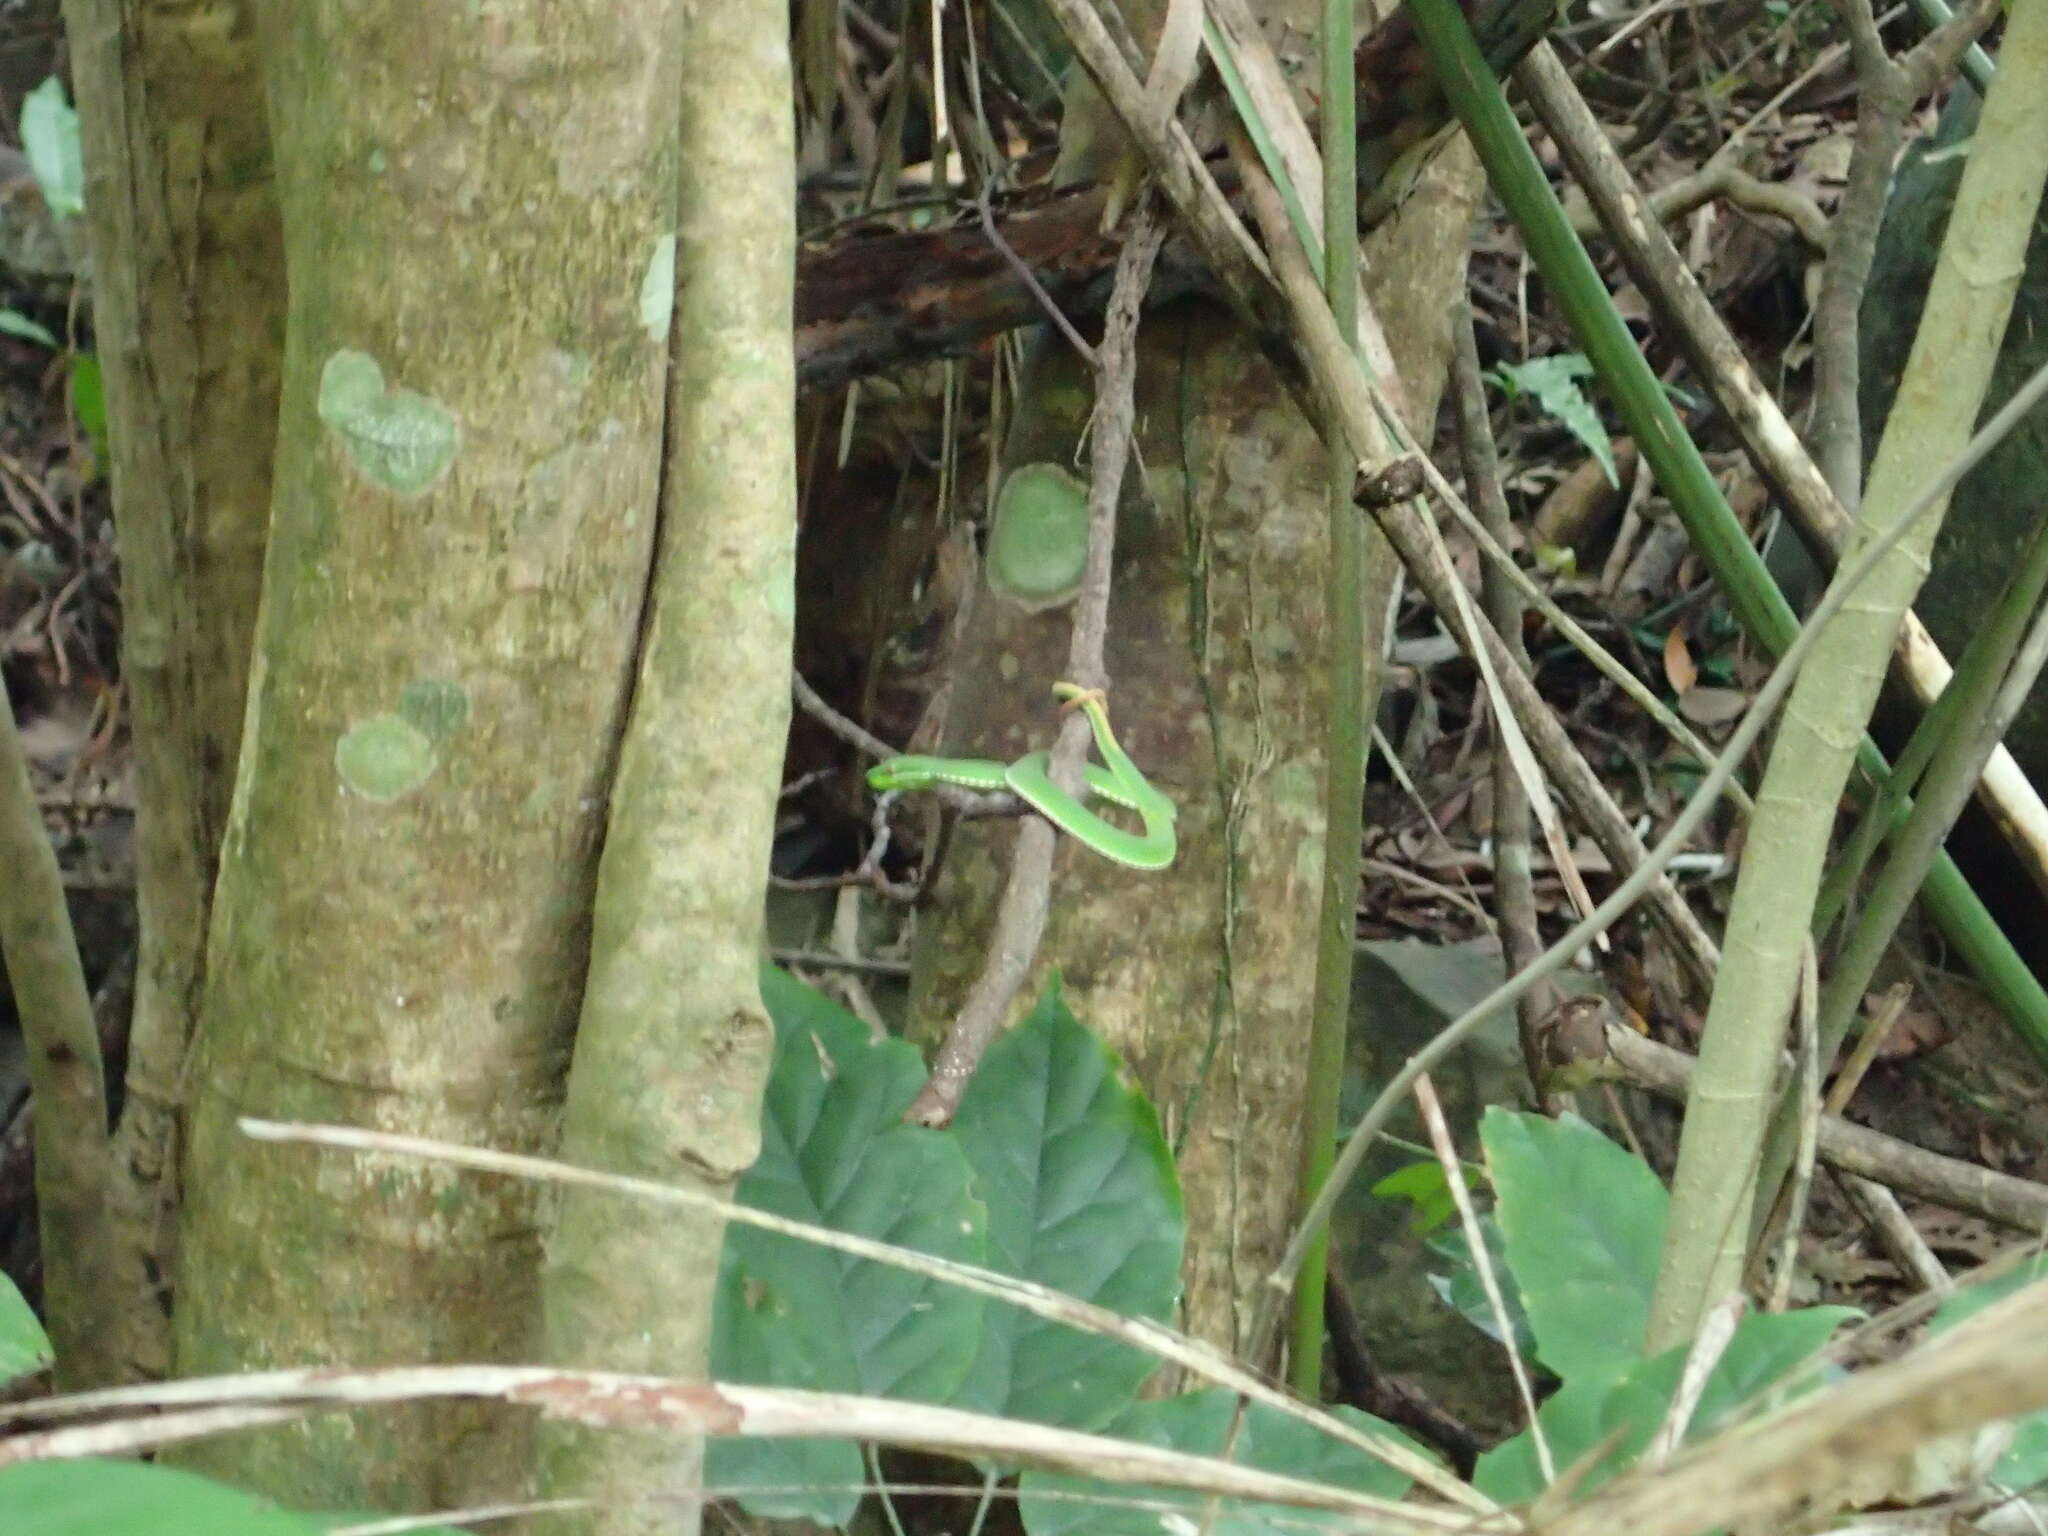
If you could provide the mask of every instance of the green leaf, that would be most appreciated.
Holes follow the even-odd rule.
[[[1496,1214],[1542,1361],[1568,1382],[1579,1376],[1610,1377],[1637,1357],[1646,1335],[1649,1303],[1657,1273],[1668,1205],[1667,1192],[1647,1166],[1573,1114],[1554,1119],[1492,1107],[1482,1117],[1481,1134],[1497,1195]]]
[[[1173,1490],[1028,1471],[1019,1480],[1019,1508],[1029,1536],[1151,1536],[1200,1525],[1207,1496]],[[1233,1460],[1262,1470],[1394,1499],[1407,1492],[1409,1478],[1353,1446],[1332,1439],[1299,1420],[1254,1403],[1248,1411]],[[1131,1405],[1104,1429],[1110,1436],[1198,1455],[1223,1454],[1236,1401],[1234,1393],[1208,1388],[1189,1395]],[[1310,1526],[1349,1527],[1348,1517],[1274,1505],[1228,1500],[1219,1504],[1214,1536],[1284,1536]],[[1352,1409],[1338,1408],[1335,1415],[1359,1429],[1416,1449],[1412,1441],[1388,1424]],[[1186,1513],[1181,1515],[1088,1502],[1091,1497],[1149,1500]]]
[[[979,1263],[985,1258],[984,1211],[970,1192],[969,1165],[953,1138],[900,1120],[926,1075],[915,1048],[895,1039],[874,1040],[863,1022],[777,970],[762,977],[763,998],[777,1023],[778,1043],[765,1098],[762,1153],[737,1188],[738,1200],[760,1209],[953,1259]],[[735,1226],[728,1230],[715,1309],[712,1369],[717,1379],[946,1402],[969,1368],[981,1330],[983,1298],[951,1286],[757,1229]],[[709,1447],[706,1480],[718,1486],[774,1484],[857,1484],[863,1479],[858,1449],[850,1443],[718,1440]],[[746,1497],[756,1514],[841,1523],[852,1515],[857,1493]]]
[[[67,97],[61,80],[52,75],[24,97],[19,122],[23,148],[50,214],[59,218],[84,212],[84,177],[78,118]]]
[[[1500,1341],[1500,1328],[1473,1261],[1469,1241],[1462,1227],[1448,1231],[1430,1242],[1429,1247],[1451,1263],[1448,1274],[1430,1274],[1429,1281],[1439,1298],[1488,1336]],[[1478,1221],[1514,1335],[1515,1347],[1527,1359],[1535,1354],[1535,1342],[1520,1292],[1507,1261],[1505,1244],[1494,1213],[1482,1213]]]
[[[1400,1167],[1371,1186],[1371,1194],[1382,1198],[1406,1200],[1414,1207],[1411,1229],[1418,1234],[1427,1233],[1451,1219],[1456,1213],[1456,1203],[1441,1163],[1433,1160],[1423,1160]],[[1471,1169],[1460,1169],[1469,1186],[1476,1181]]]
[[[35,1314],[12,1280],[4,1273],[0,1273],[0,1385],[48,1367],[53,1359],[52,1345]]]
[[[1597,1451],[1600,1458],[1578,1487],[1587,1494],[1634,1461],[1661,1426],[1684,1368],[1686,1349],[1682,1346],[1647,1361],[1633,1362],[1618,1374],[1590,1374],[1570,1381],[1538,1411],[1555,1465],[1561,1473]],[[1783,1314],[1750,1316],[1739,1324],[1703,1388],[1684,1440],[1688,1445],[1712,1433],[1734,1414],[1810,1360],[1844,1321],[1861,1315],[1849,1308],[1819,1307]],[[1506,1503],[1533,1498],[1543,1487],[1531,1436],[1525,1432],[1480,1458],[1473,1484],[1489,1496]],[[1817,1377],[1799,1385],[1803,1391],[1818,1383]]]
[[[990,1266],[1134,1317],[1165,1320],[1177,1299],[1185,1231],[1184,1211],[1174,1166],[1150,1103],[1123,1082],[1121,1060],[1069,1014],[1054,983],[1027,1020],[996,1042],[986,1054],[956,1114],[953,1129],[975,1171],[977,1191],[987,1206]],[[989,1308],[972,1372],[953,1401],[958,1406],[1073,1428],[1094,1428],[1126,1407],[1157,1362],[1130,1346],[1043,1320],[999,1303]]]
[[[0,310],[0,332],[38,343],[55,350],[60,344],[56,336],[45,327],[10,308]]]
[[[6,1511],[5,1528],[9,1536],[187,1536],[202,1530],[209,1536],[314,1536],[322,1527],[308,1517],[282,1510],[249,1494],[187,1472],[122,1460],[85,1459],[26,1463],[0,1470],[0,1510]]]
[[[1576,381],[1593,373],[1592,366],[1584,354],[1572,353],[1535,358],[1519,364],[1503,364],[1494,373],[1511,397],[1523,394],[1533,395],[1541,407],[1567,427],[1602,465],[1611,484],[1619,485],[1610,440],[1597,412]]]

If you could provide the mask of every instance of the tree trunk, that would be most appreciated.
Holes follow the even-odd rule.
[[[291,1363],[503,1360],[524,1352],[535,1333],[539,1211],[530,1188],[424,1168],[254,1145],[236,1133],[238,1114],[338,1121],[526,1151],[550,1146],[585,960],[587,913],[653,533],[667,333],[659,259],[675,223],[676,114],[670,88],[679,10],[661,0],[512,0],[479,14],[377,0],[265,6],[261,28],[291,286],[272,528],[250,709],[212,924],[201,1047],[194,1061],[175,1364],[192,1375]],[[509,1494],[527,1481],[527,1457],[481,1407],[446,1405],[338,1419],[196,1447],[188,1461],[299,1506],[417,1508]]]
[[[1144,491],[1127,481],[1109,639],[1112,716],[1131,756],[1179,805],[1180,857],[1164,875],[1134,874],[1068,842],[1058,855],[1058,897],[1025,1005],[1057,968],[1076,1017],[1120,1049],[1157,1104],[1179,1162],[1190,1224],[1185,1326],[1223,1348],[1240,1344],[1253,1294],[1290,1231],[1314,975],[1329,654],[1323,574],[1328,559],[1327,456],[1319,438],[1247,337],[1216,309],[1189,305],[1156,317],[1140,337],[1138,421]],[[1384,321],[1425,438],[1449,354],[1448,316],[1479,181],[1462,140],[1442,154],[1402,213],[1368,245],[1369,295]],[[1030,614],[984,591],[962,646],[944,752],[1010,760],[1050,739],[1049,687],[1067,652],[1067,611]],[[937,902],[920,925],[914,1009],[922,1035],[942,1034],[978,968],[1012,833],[979,822],[959,829]],[[1004,450],[1005,465],[1071,462],[1090,404],[1088,379],[1063,349],[1041,354]],[[1374,537],[1367,635],[1381,635],[1392,558]]]
[[[137,795],[137,872],[140,937],[125,1103],[115,1142],[112,1190],[118,1311],[102,1320],[111,1374],[152,1379],[168,1371],[170,1256],[180,1083],[200,1004],[207,925],[239,747],[269,512],[285,296],[265,102],[245,0],[68,0],[66,10],[89,183],[86,204],[93,257],[93,322],[108,409],[113,500],[122,565],[123,675],[130,699]]]
[[[795,189],[787,8],[778,0],[694,7],[683,28],[681,197],[676,342],[658,581],[601,863],[590,968],[570,1076],[561,1153],[567,1161],[726,1195],[760,1149],[761,1094],[775,1039],[758,991],[763,900],[787,734],[795,546],[794,358],[791,346]],[[706,1365],[723,1222],[705,1214],[573,1188],[564,1193],[544,1280],[547,1359],[564,1364],[702,1378]],[[611,1496],[601,1507],[561,1522],[569,1531],[684,1536],[698,1529],[701,1443],[670,1435],[562,1427],[549,1430],[546,1494]]]

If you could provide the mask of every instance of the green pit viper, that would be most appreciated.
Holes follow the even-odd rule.
[[[912,791],[947,784],[978,791],[1010,791],[1076,841],[1116,863],[1153,872],[1170,866],[1177,851],[1174,801],[1151,785],[1118,743],[1111,728],[1103,693],[1063,682],[1052,688],[1065,707],[1079,707],[1086,715],[1105,766],[1085,764],[1082,777],[1088,794],[1137,814],[1143,833],[1131,833],[1095,814],[1083,802],[1054,784],[1048,774],[1049,752],[1037,751],[1006,765],[990,760],[911,755],[888,758],[869,771],[868,784],[877,791]]]

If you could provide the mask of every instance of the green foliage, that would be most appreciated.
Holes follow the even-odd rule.
[[[1511,400],[1525,395],[1533,396],[1541,408],[1559,420],[1599,460],[1611,484],[1619,484],[1610,440],[1597,412],[1577,381],[1593,373],[1592,363],[1583,354],[1571,353],[1535,358],[1519,364],[1502,364],[1492,374]]]
[[[740,1201],[768,1211],[1038,1281],[1133,1316],[1165,1317],[1176,1295],[1184,1223],[1171,1161],[1148,1105],[1119,1080],[1120,1063],[1049,994],[1029,1019],[990,1049],[950,1131],[905,1126],[901,1116],[925,1078],[917,1051],[900,1040],[874,1039],[861,1021],[778,971],[763,974],[763,996],[778,1026],[778,1045],[765,1100],[762,1156],[738,1187]],[[1154,1362],[1136,1350],[1039,1320],[937,1281],[737,1225],[729,1229],[716,1306],[712,1360],[718,1379],[886,1396],[1006,1413],[1070,1427],[1096,1426],[1130,1405]],[[741,1501],[757,1514],[843,1524],[853,1515],[863,1471],[858,1447],[848,1442],[717,1440],[709,1450],[708,1485],[752,1490]]]
[[[316,1536],[323,1526],[308,1516],[288,1512],[246,1493],[190,1473],[128,1461],[89,1459],[24,1463],[0,1471],[0,1510],[6,1510],[5,1529],[13,1536],[183,1536],[202,1530],[209,1536]]]
[[[1473,1261],[1469,1240],[1462,1228],[1454,1228],[1431,1240],[1429,1247],[1451,1264],[1448,1274],[1431,1273],[1429,1280],[1438,1297],[1488,1336],[1500,1341],[1500,1328]],[[1494,1212],[1481,1212],[1478,1223],[1508,1317],[1516,1348],[1526,1359],[1535,1353],[1535,1341],[1523,1302],[1507,1262],[1505,1242]]]
[[[1428,1233],[1454,1218],[1457,1208],[1449,1180],[1440,1163],[1432,1159],[1418,1161],[1394,1170],[1372,1186],[1370,1193],[1383,1198],[1404,1199],[1414,1207],[1410,1228],[1418,1234]],[[1477,1182],[1477,1175],[1471,1169],[1460,1169],[1469,1189]]]
[[[0,1385],[41,1370],[51,1363],[53,1356],[51,1344],[38,1319],[11,1279],[4,1273],[0,1273]]]
[[[1668,1195],[1649,1168],[1582,1120],[1568,1115],[1555,1120],[1490,1107],[1480,1128],[1496,1193],[1497,1250],[1493,1231],[1486,1234],[1504,1292],[1519,1300],[1536,1358],[1564,1379],[1562,1387],[1541,1407],[1538,1420],[1559,1472],[1598,1455],[1580,1487],[1587,1492],[1631,1463],[1664,1422],[1686,1361],[1684,1348],[1640,1359],[1668,1209]],[[1783,1383],[1802,1390],[1816,1379],[1813,1372],[1793,1379],[1855,1311],[1837,1306],[1743,1318],[1708,1378],[1687,1427],[1687,1440],[1712,1431],[1738,1409]],[[1481,1491],[1505,1503],[1531,1499],[1544,1488],[1532,1434],[1525,1432],[1480,1459],[1474,1481]],[[1439,1284],[1440,1294],[1492,1333],[1462,1238],[1454,1245],[1447,1236],[1437,1248],[1454,1259],[1453,1275]]]
[[[95,351],[82,351],[73,356],[69,387],[72,410],[91,447],[95,463],[104,471],[110,460],[107,420],[100,360]]]
[[[1393,1499],[1405,1494],[1410,1479],[1352,1446],[1334,1440],[1301,1421],[1256,1403],[1249,1408],[1236,1447],[1228,1447],[1228,1435],[1237,1400],[1231,1391],[1209,1389],[1169,1399],[1132,1404],[1104,1429],[1116,1437],[1196,1455],[1218,1456],[1230,1452],[1232,1460],[1261,1470]],[[1030,1536],[1159,1536],[1159,1532],[1201,1527],[1206,1497],[1177,1490],[1117,1484],[1059,1474],[1026,1472],[1019,1481],[1019,1509]],[[1217,1505],[1214,1536],[1282,1536],[1318,1526],[1342,1530],[1348,1517],[1227,1499]],[[1360,1429],[1416,1450],[1414,1444],[1390,1425],[1355,1410],[1340,1407],[1335,1414]],[[1103,1503],[1097,1500],[1143,1500],[1181,1513]]]
[[[989,1265],[1133,1317],[1167,1319],[1178,1294],[1185,1225],[1177,1174],[1150,1104],[1122,1081],[1120,1059],[1072,1018],[1053,985],[1027,1020],[989,1048],[959,1108],[953,1125],[989,1209]],[[985,1322],[974,1366],[953,1405],[1074,1428],[1095,1428],[1126,1406],[1154,1366],[1153,1358],[1122,1344],[1048,1322],[1009,1307],[996,1307]]]
[[[1487,1110],[1480,1130],[1498,1196],[1497,1213],[1514,1278],[1519,1284],[1542,1362],[1565,1380],[1613,1372],[1639,1358],[1646,1331],[1650,1296],[1657,1274],[1669,1198],[1654,1172],[1574,1115],[1552,1119],[1495,1108]]]
[[[904,1124],[901,1117],[925,1077],[917,1050],[903,1041],[873,1038],[863,1022],[778,971],[763,973],[763,995],[778,1027],[777,1049],[764,1100],[762,1153],[736,1192],[741,1202],[782,1215],[957,1260],[980,1262],[985,1258],[984,1208],[971,1192],[968,1163],[952,1136]],[[753,1228],[734,1226],[727,1233],[716,1303],[712,1364],[717,1379],[944,1402],[966,1376],[982,1326],[983,1298],[936,1281]],[[707,1482],[722,1487],[833,1487],[838,1492],[753,1494],[743,1501],[758,1514],[843,1524],[853,1513],[864,1472],[858,1446],[848,1441],[726,1440],[709,1447]]]
[[[1599,1452],[1599,1460],[1579,1487],[1588,1493],[1628,1466],[1642,1451],[1663,1422],[1683,1370],[1687,1351],[1682,1347],[1645,1361],[1631,1361],[1619,1372],[1570,1378],[1538,1413],[1556,1467],[1562,1472]],[[1744,1317],[1706,1384],[1685,1436],[1688,1443],[1724,1424],[1732,1413],[1810,1361],[1841,1323],[1858,1315],[1848,1308],[1827,1307]],[[1530,1434],[1524,1432],[1479,1459],[1473,1483],[1491,1497],[1508,1503],[1533,1498],[1544,1487]]]

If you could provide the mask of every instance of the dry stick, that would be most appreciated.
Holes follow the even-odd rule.
[[[1797,1072],[1799,1115],[1796,1153],[1787,1196],[1787,1212],[1777,1270],[1767,1310],[1782,1313],[1789,1303],[1800,1232],[1805,1220],[1817,1153],[1817,1125],[1821,1108],[1822,1065],[1819,1048],[1818,975],[1814,942],[1809,934],[1803,943],[1796,1016]],[[1759,1242],[1755,1248],[1760,1257],[1768,1245]]]
[[[1838,1170],[1959,1212],[1971,1214],[2037,1238],[2048,1232],[2048,1186],[1933,1153],[1832,1115],[1823,1115],[1816,1125],[1816,1152],[1820,1161]],[[1604,1056],[1596,1060],[1578,1059],[1589,1077],[1626,1082],[1681,1104],[1687,1096],[1696,1064],[1693,1056],[1638,1035],[1611,1017],[1603,1021]]]
[[[1857,1373],[1839,1385],[1712,1437],[1663,1467],[1626,1471],[1573,1507],[1531,1522],[1545,1536],[1679,1536],[1706,1529],[1778,1529],[1764,1520],[1795,1508],[1832,1510],[1863,1473],[1890,1466],[1935,1439],[2048,1407],[2048,1285],[2036,1282],[1902,1359]]]
[[[277,1122],[243,1117],[237,1127],[252,1139],[274,1143],[293,1143],[423,1161],[495,1175],[598,1189],[634,1199],[714,1213],[734,1224],[752,1227],[946,1284],[1017,1307],[1035,1317],[1125,1343],[1212,1385],[1228,1388],[1390,1465],[1450,1502],[1483,1516],[1498,1506],[1402,1442],[1367,1433],[1275,1387],[1215,1349],[1159,1322],[1129,1317],[1041,1285],[973,1265],[806,1223],[732,1201],[703,1190],[581,1167],[542,1158],[348,1126]],[[32,1405],[0,1404],[0,1427],[50,1413],[57,1405],[43,1402]],[[97,1394],[84,1402],[113,1407],[126,1400]]]
[[[1530,964],[1543,949],[1533,884],[1529,810],[1524,786],[1500,753],[1493,763],[1493,865],[1505,970],[1511,976]],[[1505,546],[1511,535],[1511,514],[1505,498],[1486,404],[1469,303],[1461,297],[1452,319],[1454,351],[1451,382],[1467,496],[1494,538]],[[1518,671],[1526,673],[1530,664],[1522,635],[1525,610],[1517,590],[1497,563],[1489,561],[1482,568],[1483,598],[1490,623],[1505,641]],[[1518,1032],[1533,1095],[1545,1113],[1558,1113],[1565,1101],[1543,1089],[1540,1023],[1556,1002],[1554,986],[1537,987],[1517,1004]]]
[[[1519,68],[1516,79],[1600,218],[1630,275],[1662,316],[1671,339],[1736,429],[1757,472],[1789,515],[1804,544],[1828,567],[1848,538],[1850,517],[1668,236],[1553,51],[1540,43]],[[2048,893],[2048,807],[2007,751],[1999,748],[1985,771],[1981,791],[2035,883]],[[1898,652],[1904,675],[1924,708],[1946,687],[1952,671],[1920,620],[1909,614],[1900,632]]]
[[[1787,222],[1814,249],[1825,252],[1829,243],[1829,222],[1815,202],[1782,183],[1765,182],[1738,167],[1732,160],[1717,156],[1687,175],[1657,188],[1643,200],[1651,216],[1660,222],[1678,219],[1710,201],[1725,200],[1751,212],[1772,216]],[[1572,228],[1584,238],[1606,235],[1607,227],[1598,213],[1589,205],[1570,211]]]
[[[1140,201],[1119,260],[1101,345],[1097,350],[1097,398],[1093,422],[1088,545],[1070,646],[1067,676],[1085,688],[1106,685],[1104,659],[1117,507],[1132,437],[1136,334],[1143,298],[1166,227],[1149,197]],[[1049,914],[1052,865],[1058,836],[1049,821],[1028,815],[1019,824],[1008,881],[998,908],[985,963],[936,1058],[930,1078],[903,1117],[909,1122],[936,1127],[949,1123],[984,1052],[1000,1031],[1037,955]],[[1077,711],[1065,719],[1051,757],[1050,777],[1071,793],[1077,790],[1089,735],[1087,722]]]
[[[1646,855],[1628,820],[1490,625],[1465,626],[1454,621],[1468,605],[1437,553],[1438,537],[1426,514],[1409,502],[1375,508],[1374,514],[1414,580],[1469,650],[1483,646],[1507,703],[1545,770],[1619,874],[1641,868]],[[1257,165],[1246,159],[1240,166],[1249,200],[1272,244],[1275,262],[1305,334],[1300,346],[1323,377],[1336,379],[1349,364],[1352,378],[1359,377],[1347,351],[1324,359],[1319,352],[1325,346],[1341,348],[1329,311],[1289,228],[1272,184]],[[1710,991],[1718,965],[1718,949],[1674,885],[1659,872],[1650,885],[1651,910],[1696,984]],[[1425,458],[1418,463],[1426,478],[1450,501],[1454,496]],[[1369,397],[1357,403],[1370,411]]]
[[[1543,1425],[1540,1421],[1534,1393],[1486,1241],[1465,1178],[1459,1155],[1431,1079],[1425,1074],[1415,1082],[1415,1098],[1432,1146],[1438,1157],[1499,1336],[1508,1355],[1512,1376],[1527,1420],[1543,1482],[1548,1485],[1556,1481],[1557,1471]]]
[[[1261,1308],[1270,1315],[1284,1301],[1307,1246],[1306,1234],[1323,1224],[1384,1125],[1418,1077],[1470,1036],[1488,1015],[1516,1001],[1530,987],[1562,967],[1594,934],[1605,930],[1649,888],[1707,814],[1776,711],[1827,623],[1912,524],[2014,427],[2026,404],[2025,397],[2014,397],[1914,499],[1897,521],[1874,537],[1840,569],[1717,760],[1649,856],[1591,914],[1572,927],[1535,965],[1507,981],[1435,1036],[1395,1074],[1353,1130],[1342,1156],[1269,1277]],[[1299,298],[1299,279],[1288,280],[1307,334],[1308,354],[1328,399],[1347,406],[1347,414],[1365,409],[1345,392],[1359,388],[1355,367],[1336,336],[1326,308],[1319,312]],[[1263,1329],[1253,1335],[1255,1345],[1264,1344],[1271,1334]]]

